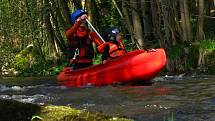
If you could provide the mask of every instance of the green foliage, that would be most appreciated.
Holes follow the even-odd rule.
[[[93,58],[93,65],[101,64],[101,62],[102,54],[97,54],[95,58]]]
[[[53,65],[53,61],[51,60],[47,60],[45,61],[41,59],[38,59],[37,62],[29,66],[29,67],[22,71],[23,72],[19,75],[24,76],[50,76],[49,68]]]
[[[99,13],[102,17],[101,21],[100,19],[101,22],[99,23],[100,27],[99,25],[99,30],[102,30],[101,34],[102,33],[103,33],[104,30],[110,27],[114,26],[118,27],[122,27],[122,24],[121,17],[120,17],[118,12],[114,6],[113,7],[112,1],[107,0],[109,1],[104,1],[100,3],[97,3],[97,4],[99,11],[98,11]]]
[[[195,37],[195,35],[197,31],[197,18],[196,17],[192,17],[191,20],[191,31],[193,32],[193,36]],[[192,38],[194,39],[196,38]]]
[[[133,46],[131,42],[129,40],[125,39],[123,41],[123,45],[124,45],[127,52],[132,51],[133,50]]]
[[[11,61],[14,57],[17,52],[17,49],[9,47],[4,45],[0,45],[0,56],[1,54],[0,59],[0,67],[1,67],[7,62]]]
[[[15,57],[11,62],[9,67],[14,69],[19,72],[17,76],[42,76],[40,75],[47,76],[54,75],[60,71],[64,65],[58,66],[54,65],[53,59],[47,59],[45,60],[41,58],[36,48],[32,46],[30,46],[24,49],[19,53],[15,56]]]
[[[29,61],[31,57],[31,55],[25,56],[26,57],[19,55],[18,55],[14,58],[16,59],[12,62],[11,66],[15,68],[15,69],[19,71],[23,71],[27,68],[29,67],[30,62]]]
[[[34,48],[32,47],[34,46],[30,46],[24,49],[18,54],[17,54],[11,64],[11,67],[15,68],[17,71],[22,71],[20,72],[24,71],[29,68],[29,66],[36,62],[36,56],[34,59],[33,52],[32,54]]]
[[[176,58],[182,56],[183,56],[184,52],[183,47],[181,45],[177,45],[171,48],[167,48],[167,53],[170,58]]]
[[[201,50],[207,52],[207,54],[205,56],[206,64],[211,71],[213,72],[212,66],[213,67],[214,67],[213,64],[213,60],[215,60],[215,41],[210,39],[209,40],[205,40],[197,43],[193,43],[189,49],[189,56],[188,56],[186,65],[185,65],[187,69],[192,68],[193,68],[197,67],[199,56],[200,49]],[[211,73],[210,71],[209,73]]]
[[[205,65],[207,69],[206,72],[207,74],[211,74],[214,75],[215,73],[215,40],[208,39],[210,40],[205,40],[200,43],[199,47],[206,52],[205,59]]]
[[[204,40],[199,43],[199,48],[202,49],[209,50],[207,51],[213,52],[211,51],[215,50],[215,40],[209,39],[208,40]]]
[[[55,43],[59,48],[63,45],[65,38],[65,30],[64,26],[71,26],[66,21],[65,23],[66,17],[65,10],[59,2],[50,1],[46,4],[41,4],[41,1],[37,0],[26,1],[12,0],[1,0],[0,9],[0,43],[1,41],[0,50],[0,68],[6,63],[10,63],[10,65],[21,72],[21,74],[26,73],[35,73],[46,75],[54,75],[60,71],[66,64],[60,62],[59,66],[52,63],[57,60],[52,58],[53,54],[53,50],[55,49]],[[103,31],[111,26],[116,26],[121,29],[122,33],[126,33],[128,29],[126,25],[123,25],[123,21],[113,3],[111,0],[102,1],[101,0],[89,1],[89,7],[91,3],[95,8],[92,15],[94,17],[92,21],[101,33],[102,36]],[[214,44],[215,32],[215,20],[205,16],[204,25],[204,32],[206,40],[190,48],[189,49],[189,54],[186,66],[191,67],[195,66],[198,58],[199,49],[206,50],[211,53],[214,49]],[[168,16],[169,18],[161,17],[158,23],[153,18],[152,12],[155,12],[154,15],[165,15],[167,11],[162,10],[163,3],[158,7],[162,11],[155,11],[146,13],[150,20],[158,24],[161,26],[153,25],[153,33],[157,30],[161,30],[161,36],[157,35],[152,35],[156,40],[163,39],[168,36],[165,32],[165,29],[170,29],[171,25],[167,27],[164,23],[173,20],[174,16]],[[179,58],[184,56],[184,48],[180,39],[176,41],[181,44],[174,47],[170,47],[166,45],[169,58],[181,59]],[[197,29],[197,21],[198,17],[192,15],[191,21],[193,36],[193,40],[190,41],[195,42],[195,36]],[[16,54],[32,43],[37,46],[45,56],[45,60],[41,58],[42,54],[38,54],[37,49],[29,50],[25,50],[20,54]],[[75,1],[66,1],[68,6],[72,9],[68,11],[73,11],[74,9],[82,7],[81,0]],[[190,15],[196,14],[196,2],[193,0],[187,2]],[[131,51],[134,47],[128,39],[124,41],[125,45],[127,51]],[[179,4],[178,1],[172,1],[167,4],[176,5],[168,8],[173,11],[177,9]],[[144,41],[146,46],[153,44],[153,47],[158,47],[158,41]],[[145,24],[143,21],[145,16],[142,16],[143,9],[138,8],[137,10],[141,18],[141,22]],[[180,28],[175,27],[170,36],[178,34]],[[128,17],[132,17],[131,13],[132,7],[126,3],[126,6],[129,13]],[[98,55],[94,60],[94,64],[99,64],[101,56]],[[120,1],[116,1],[122,12],[122,2]],[[176,12],[179,17],[179,21],[175,21],[176,24],[180,24],[180,11]],[[206,5],[205,10],[212,10],[212,8]],[[171,39],[165,41],[165,43],[173,43]],[[49,35],[53,36],[56,39],[48,39]],[[206,4],[211,4],[211,2],[206,2]],[[131,24],[133,24],[133,20],[131,18]],[[46,24],[51,21],[51,25]],[[148,34],[143,33],[145,37]],[[56,41],[57,38],[61,41]],[[209,13],[212,15],[215,13]],[[135,32],[131,34],[135,34]]]
[[[69,63],[64,61],[63,59],[61,63],[58,63],[58,65],[56,65],[48,69],[47,71],[49,74],[47,75],[54,76],[58,74],[58,73],[64,69],[64,67],[68,65]]]

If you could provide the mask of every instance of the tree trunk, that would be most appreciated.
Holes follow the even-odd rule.
[[[54,31],[52,27],[52,25],[50,19],[50,13],[48,12],[50,12],[49,8],[50,10],[49,0],[44,0],[44,2],[46,10],[46,14],[44,14],[44,18],[45,28],[46,30],[49,43],[50,43],[51,49],[53,49],[53,55],[56,59],[58,54],[58,52],[57,54],[58,50],[58,49],[55,45],[55,36]]]
[[[117,10],[121,18],[124,19],[123,15],[117,4],[115,0],[112,0],[112,2],[114,6]]]
[[[162,11],[163,13],[163,18],[165,33],[165,38],[166,40],[165,45],[166,43],[168,47],[171,47],[176,45],[176,38],[178,34],[178,29],[179,29],[177,21],[177,17],[175,16],[178,16],[176,12],[176,4],[170,0],[161,0]]]
[[[198,0],[198,9],[199,13],[197,27],[197,35],[196,33],[197,37],[196,39],[200,41],[202,41],[204,38],[204,0]]]
[[[82,3],[81,5],[82,1],[83,0],[72,0],[71,2],[75,5],[73,7],[76,9],[82,9]]]
[[[88,0],[86,4],[86,6],[88,13],[88,17],[91,22],[95,28],[99,28],[99,20],[100,22],[99,16],[98,7],[97,9],[96,2],[93,0]]]
[[[130,0],[130,2],[132,10],[132,19],[134,31],[134,36],[136,40],[136,42],[138,49],[144,49],[143,33],[143,31],[141,21],[140,14],[139,16],[140,11],[138,11],[138,8],[141,7],[137,5],[141,2],[138,0]]]
[[[61,51],[61,52],[65,53],[66,49],[66,44],[65,46],[64,40],[61,34],[59,27],[58,22],[56,18],[57,18],[57,15],[52,12],[54,11],[50,11],[50,13],[52,17],[53,24],[56,32],[56,35],[54,31],[55,41],[56,42],[55,45],[55,47],[57,43],[57,47],[59,47]]]
[[[159,42],[159,43],[161,47],[165,48],[165,43],[163,37],[163,35],[160,30],[161,30],[161,18],[162,20],[161,15],[160,3],[159,0],[152,0],[151,5],[152,16],[152,20],[153,28],[152,26],[153,30],[154,38],[160,41]]]
[[[163,13],[163,18],[165,33],[165,44],[168,50],[169,48],[170,52],[173,48],[174,49],[177,43],[176,42],[176,37],[178,33],[178,28],[177,17],[174,16],[177,16],[176,10],[176,6],[175,1],[167,0],[161,0],[162,11]],[[180,61],[180,57],[174,57],[176,58],[171,58],[167,59],[169,60],[167,64],[167,68],[168,70],[173,72],[177,71],[177,65]]]
[[[67,26],[65,21],[62,15],[60,10],[59,5],[57,2],[59,0],[50,0],[50,1],[52,4],[52,12],[53,10],[56,16],[56,20],[57,19],[60,26],[58,26],[63,28],[63,30],[65,30],[70,29],[67,27],[69,26]]]
[[[144,38],[145,42],[153,40],[152,39],[151,37],[152,33],[152,28],[153,30],[151,19],[152,14],[151,13],[151,6],[149,2],[145,0],[141,0],[141,8],[143,17],[144,29]]]
[[[129,0],[122,0],[122,12],[124,15],[124,19],[123,20],[125,21],[124,24],[125,22],[128,28],[129,34],[131,35],[132,45],[135,45],[136,47],[134,35],[133,28],[129,15],[129,13],[127,9],[129,5],[125,3],[129,2],[127,1]]]
[[[187,0],[180,0],[180,9],[181,13],[180,11],[181,19],[181,24],[182,32],[181,30],[182,40],[185,41],[191,41],[192,39],[192,34],[191,30],[190,17],[188,9]]]
[[[169,2],[165,2],[168,0],[161,0],[162,11],[163,15],[164,28],[165,32],[165,43],[167,46],[167,47],[172,45],[171,40],[172,40],[171,37],[171,31],[170,33],[171,29],[170,31],[169,16],[169,11],[172,10],[168,7],[171,6],[167,3]]]
[[[67,0],[58,0],[59,5],[61,10],[62,10],[62,14],[64,17],[65,19],[66,17],[66,26],[68,30],[69,26],[70,28],[72,23],[70,22],[72,22],[70,14],[70,12],[69,8],[67,4]]]

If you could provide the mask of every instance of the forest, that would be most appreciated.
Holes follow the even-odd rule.
[[[68,44],[65,35],[65,31],[71,27],[71,19],[70,14],[76,10],[86,8],[90,20],[93,25],[101,35],[106,28],[114,26],[120,28],[122,36],[124,37],[124,42],[128,51],[139,49],[162,48],[166,49],[167,59],[167,65],[163,72],[170,74],[176,74],[188,72],[197,72],[211,74],[215,74],[215,0],[130,0],[20,0],[0,0],[0,76],[47,76],[54,75],[62,69],[68,63],[68,59],[66,56],[68,52]],[[94,60],[95,65],[100,62],[99,53]]]

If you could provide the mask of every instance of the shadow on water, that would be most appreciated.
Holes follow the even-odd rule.
[[[58,85],[55,80],[51,79],[35,78],[37,79],[20,79],[19,84],[16,84],[17,81],[9,81],[4,79],[0,79],[0,99],[11,99],[26,102],[41,104],[64,105],[74,107],[74,108],[88,110],[94,112],[101,112],[112,115],[129,117],[138,121],[146,120],[147,121],[172,121],[176,120],[183,121],[193,120],[198,121],[215,121],[215,78],[210,76],[194,77],[172,76],[162,77],[156,78],[149,83],[138,83],[126,85],[117,85],[101,87],[70,88],[63,87]]]

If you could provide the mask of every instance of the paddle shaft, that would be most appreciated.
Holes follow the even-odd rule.
[[[86,20],[87,22],[93,30],[103,42],[104,44],[105,42],[105,41],[97,31],[93,26],[89,20],[87,18]]]

